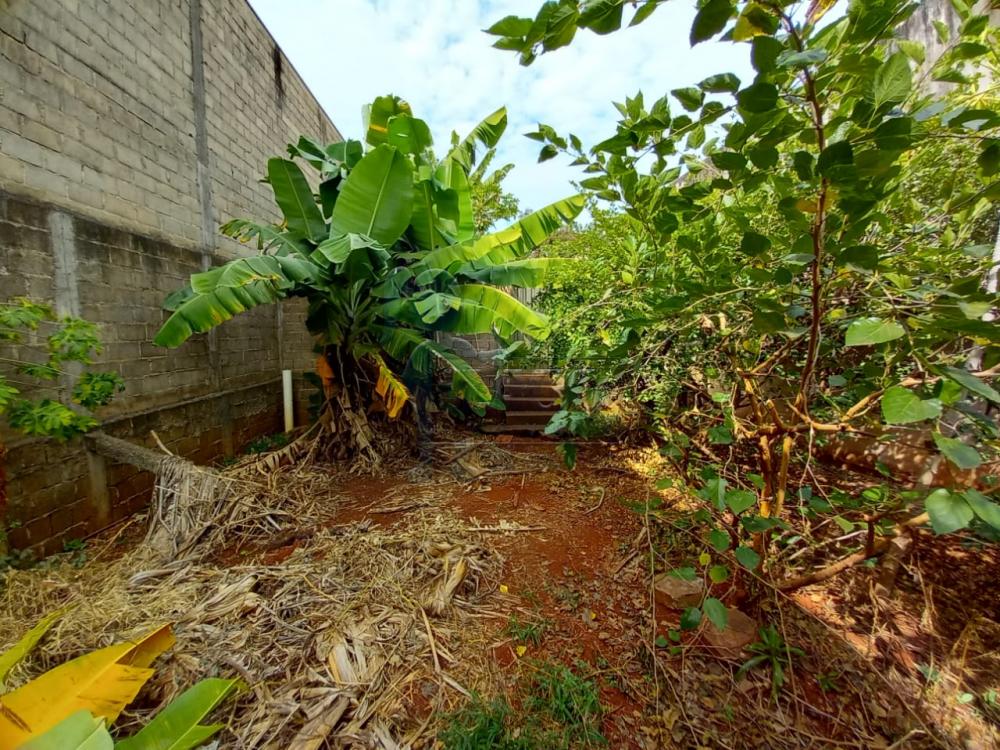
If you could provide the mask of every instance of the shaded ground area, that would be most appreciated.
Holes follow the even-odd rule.
[[[970,539],[921,536],[889,605],[877,605],[870,591],[871,572],[866,567],[785,597],[749,575],[711,585],[709,593],[752,617],[754,628],[773,628],[780,646],[756,651],[720,650],[705,641],[705,623],[679,633],[681,609],[654,605],[652,575],[681,566],[705,567],[706,545],[673,509],[677,491],[655,489],[666,468],[651,451],[594,444],[582,447],[575,471],[564,470],[550,440],[456,436],[440,447],[434,468],[400,457],[379,478],[353,475],[327,468],[253,467],[240,481],[262,484],[256,498],[269,497],[270,526],[251,512],[213,536],[224,541],[188,566],[159,573],[164,589],[132,586],[143,550],[139,521],[39,570],[9,572],[0,605],[0,643],[8,642],[43,612],[82,597],[89,600],[19,677],[159,619],[177,620],[178,651],[135,719],[196,677],[239,669],[252,688],[233,711],[234,734],[223,737],[222,747],[281,747],[342,698],[350,707],[320,747],[549,748],[992,747],[996,741],[1000,589],[996,552]],[[347,648],[349,670],[374,664],[363,688],[338,680],[331,643]],[[768,654],[751,669],[739,670],[751,655]],[[774,664],[783,665],[785,685],[776,687]]]

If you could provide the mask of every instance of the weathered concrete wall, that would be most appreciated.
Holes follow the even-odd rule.
[[[899,30],[899,36],[924,44],[926,60],[924,64],[925,68],[936,62],[949,44],[941,41],[935,23],[941,24],[950,31],[951,39],[956,38],[963,22],[949,0],[923,0],[914,13]],[[992,24],[1000,24],[1000,8],[994,0],[982,0],[974,5],[978,14],[989,14]],[[936,93],[944,93],[954,85],[952,84],[927,80],[924,85]]]
[[[303,133],[327,142],[341,137],[244,0],[6,0],[0,4],[0,301],[21,295],[52,302],[61,310],[101,324],[106,347],[98,365],[122,374],[127,391],[101,414],[110,433],[148,443],[151,428],[176,452],[205,461],[233,452],[258,434],[280,430],[280,369],[308,369],[312,358],[301,305],[260,308],[171,352],[153,347],[150,340],[166,316],[160,308],[165,295],[184,283],[191,273],[247,251],[217,234],[218,225],[231,217],[279,218],[268,186],[259,182],[267,159]],[[13,439],[9,461],[11,542],[44,553],[60,548],[64,539],[84,536],[106,520],[95,516],[85,454],[80,445]],[[125,467],[110,466],[111,521],[132,512],[147,499],[151,478]]]

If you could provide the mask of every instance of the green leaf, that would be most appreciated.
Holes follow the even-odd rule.
[[[690,34],[690,42],[692,46],[709,39],[722,31],[728,21],[735,13],[735,8],[729,0],[708,0],[699,10],[694,20]]]
[[[711,159],[713,163],[718,169],[728,171],[735,171],[745,168],[748,160],[740,153],[732,151],[720,151],[711,154]]]
[[[730,537],[726,532],[720,529],[712,529],[709,533],[709,542],[714,549],[719,552],[723,552],[729,549],[730,543]]]
[[[429,127],[423,120],[407,115],[399,115],[391,118],[388,124],[387,143],[399,149],[403,154],[419,154],[432,145],[433,141]]]
[[[671,93],[681,104],[686,111],[695,111],[700,108],[704,100],[704,92],[698,88],[692,87],[685,87],[672,90]]]
[[[643,22],[659,7],[659,3],[651,2],[646,2],[638,7],[629,25],[630,27],[639,25]]]
[[[895,42],[902,51],[912,60],[919,65],[924,64],[926,57],[925,48],[923,44],[912,40],[900,39]]]
[[[881,406],[884,420],[889,424],[906,424],[936,418],[942,413],[942,403],[936,399],[922,399],[916,394],[910,390],[901,386],[894,386],[887,389],[882,397]]]
[[[869,245],[855,245],[843,249],[838,255],[836,261],[840,265],[844,265],[865,271],[873,271],[878,267],[879,255],[877,247]]]
[[[749,112],[756,113],[769,112],[776,107],[778,100],[778,89],[776,85],[767,82],[759,81],[739,91],[736,96],[739,107]]]
[[[453,370],[452,392],[464,398],[471,403],[488,403],[493,399],[493,394],[480,375],[466,360],[434,341],[426,339],[418,345],[410,356],[411,361],[418,372],[428,373],[432,371],[428,363],[424,360],[426,353],[434,356]]]
[[[454,286],[451,291],[459,300],[459,308],[443,316],[435,325],[435,329],[465,334],[490,333],[495,329],[503,339],[509,339],[514,333],[522,333],[538,340],[544,340],[549,335],[550,325],[547,317],[529,308],[504,291],[486,285],[467,284]]]
[[[733,443],[733,435],[731,430],[727,427],[723,425],[717,425],[709,428],[707,432],[710,442],[715,445],[728,445]]]
[[[512,15],[508,15],[487,29],[486,33],[497,36],[516,37],[522,37],[528,34],[532,27],[534,21],[530,18],[525,18]]]
[[[203,725],[199,724],[211,711],[237,689],[238,681],[231,679],[208,678],[200,681],[173,700],[134,736],[118,741],[115,746],[116,750],[192,750],[202,745],[225,726],[224,724]]]
[[[712,582],[717,584],[725,581],[729,578],[730,574],[729,568],[724,565],[717,565],[711,567],[709,571],[709,577]]]
[[[708,77],[699,83],[698,86],[702,91],[716,93],[734,92],[738,90],[740,85],[740,80],[734,73],[723,73]]]
[[[292,256],[257,256],[238,259],[208,271],[192,275],[191,280],[192,296],[182,303],[164,324],[154,338],[154,345],[172,348],[178,346],[195,333],[203,333],[241,313],[259,305],[276,302],[284,298],[297,284],[309,282],[320,276],[319,268],[308,261]]]
[[[409,224],[413,210],[413,175],[409,161],[398,149],[387,145],[380,145],[369,152],[362,158],[343,182],[340,195],[334,208],[331,221],[333,231],[339,234],[358,234],[370,237],[387,248],[397,241]]]
[[[702,617],[702,613],[700,609],[696,607],[689,607],[684,610],[680,619],[680,628],[683,630],[691,630],[697,628],[701,621]]]
[[[695,568],[691,567],[684,567],[680,568],[675,568],[670,571],[669,575],[685,581],[694,581],[697,577],[697,572]]]
[[[845,340],[845,346],[863,346],[883,343],[903,337],[906,333],[901,325],[893,321],[889,321],[874,317],[856,319],[847,328]]]
[[[572,264],[572,260],[557,258],[533,257],[525,259],[496,264],[488,261],[478,260],[465,264],[454,271],[456,276],[462,275],[470,279],[498,286],[514,286],[528,288],[539,288],[545,285],[546,280],[556,271]]]
[[[955,438],[946,437],[935,431],[932,438],[940,451],[952,463],[960,469],[966,470],[975,468],[982,464],[982,458],[976,449]]]
[[[779,55],[777,59],[777,67],[781,68],[792,67],[806,67],[824,62],[828,56],[827,50],[815,48],[801,51],[786,51]]]
[[[42,734],[21,745],[18,750],[113,750],[115,744],[102,719],[97,719],[84,709],[70,715]]]
[[[320,265],[327,263],[337,264],[345,262],[353,252],[359,249],[376,247],[379,245],[372,238],[356,234],[332,236],[319,244],[313,257]]]
[[[957,383],[970,392],[988,400],[996,404],[1000,404],[1000,394],[988,384],[968,371],[963,369],[952,367],[944,367],[941,374]]]
[[[757,501],[757,497],[755,493],[745,490],[731,490],[726,493],[726,504],[736,516],[749,508],[753,507]]]
[[[905,100],[912,90],[912,75],[908,58],[904,52],[896,52],[889,57],[879,68],[875,73],[872,85],[872,98],[877,109],[886,104],[896,104]]]
[[[584,0],[580,9],[580,15],[577,23],[579,27],[588,29],[600,35],[605,35],[622,28],[623,6],[622,0]]]
[[[321,211],[314,198],[306,178],[297,164],[289,160],[278,158],[273,158],[268,160],[267,169],[268,180],[274,193],[275,199],[285,218],[289,231],[318,243],[327,236],[327,227]]]
[[[724,604],[716,598],[712,597],[707,597],[703,604],[703,609],[704,613],[718,630],[724,630],[728,624],[728,611]]]
[[[976,516],[992,528],[1000,531],[1000,505],[985,495],[974,489],[964,491],[963,496],[966,500]]]
[[[816,164],[816,170],[819,174],[833,178],[836,178],[845,166],[853,165],[853,149],[849,141],[838,141],[826,147],[821,153]]]
[[[769,35],[761,35],[753,38],[751,42],[751,59],[754,69],[759,73],[764,74],[769,73],[776,69],[777,59],[784,49],[783,43]]]
[[[950,533],[966,527],[973,517],[975,512],[963,496],[955,495],[942,487],[933,491],[925,500],[925,507],[929,515],[932,528],[938,534]]]
[[[740,546],[734,551],[734,555],[739,563],[744,567],[751,571],[757,568],[760,563],[760,557],[758,553],[751,548],[746,546]]]
[[[502,107],[481,120],[472,131],[457,145],[448,154],[447,159],[457,162],[467,173],[471,171],[476,162],[476,155],[477,143],[481,143],[488,149],[496,146],[506,129],[508,122],[506,107]]]
[[[401,115],[413,115],[410,105],[399,97],[388,95],[378,97],[370,104],[365,106],[363,113],[364,124],[366,133],[365,140],[370,146],[378,146],[387,143],[389,122],[393,117]]]
[[[54,623],[68,611],[65,607],[47,614],[16,643],[0,655],[0,693],[3,693],[3,683],[10,671],[28,655]]]
[[[772,244],[769,238],[761,234],[754,232],[746,232],[743,236],[740,247],[741,252],[747,255],[754,256],[760,255],[770,249]]]

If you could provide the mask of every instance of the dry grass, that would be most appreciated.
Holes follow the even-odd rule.
[[[67,562],[6,574],[0,602],[0,644],[13,642],[42,614],[67,605],[74,607],[12,678],[14,685],[81,653],[135,635],[155,624],[173,621],[178,644],[159,662],[156,676],[143,692],[143,702],[121,720],[123,729],[141,721],[202,676],[241,675],[248,688],[231,708],[222,747],[259,748],[317,748],[325,743],[388,749],[426,745],[437,730],[431,711],[445,711],[472,688],[490,682],[484,619],[497,615],[488,608],[503,561],[455,516],[435,509],[413,512],[393,528],[382,528],[366,522],[323,528],[320,520],[331,508],[318,506],[317,499],[330,495],[328,471],[269,467],[265,477],[247,464],[222,477],[171,459],[165,462],[146,542],[114,562],[93,561],[80,570]],[[309,531],[308,539],[278,564],[230,562],[224,553],[235,545],[251,545],[291,526]]]

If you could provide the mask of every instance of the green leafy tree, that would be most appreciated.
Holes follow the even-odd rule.
[[[6,372],[0,372],[0,413],[12,429],[25,435],[51,437],[64,441],[84,433],[99,425],[91,411],[109,403],[115,394],[124,390],[124,383],[117,374],[87,369],[102,349],[96,325],[76,317],[56,315],[50,306],[22,298],[0,304],[0,343],[16,356],[0,359]],[[5,468],[6,446],[0,440],[0,519],[5,518],[7,501]],[[73,408],[58,397],[64,393],[79,409]],[[44,398],[31,395],[40,391],[48,392]]]
[[[755,72],[750,82],[724,72],[647,103],[641,93],[617,105],[621,118],[612,136],[585,150],[579,138],[542,125],[529,136],[542,143],[540,161],[566,153],[586,172],[581,185],[595,197],[622,205],[656,269],[638,289],[641,309],[617,318],[617,339],[592,346],[608,358],[604,380],[618,383],[639,362],[658,362],[676,386],[678,414],[665,429],[668,453],[695,451],[711,465],[701,493],[710,514],[705,531],[743,567],[755,568],[769,550],[769,533],[803,514],[843,510],[811,499],[809,485],[796,486],[794,466],[824,442],[846,435],[897,435],[916,428],[928,431],[943,459],[961,471],[978,467],[992,451],[997,429],[975,403],[1000,403],[991,381],[1000,371],[1000,328],[985,318],[996,305],[996,293],[984,287],[1000,190],[1000,121],[993,87],[981,85],[981,70],[997,71],[998,30],[963,2],[953,3],[963,23],[940,59],[928,64],[922,46],[893,36],[917,5],[899,0],[849,3],[846,16],[823,24],[830,2],[812,3],[807,14],[792,14],[793,3],[709,1],[700,3],[691,31],[692,45],[718,37],[746,48]],[[661,3],[565,0],[545,3],[535,18],[506,17],[491,28],[499,47],[520,53],[522,65],[571,41],[579,28],[604,34],[648,20]],[[936,531],[1000,524],[1000,506],[987,496],[941,489],[927,497],[906,495],[879,514],[898,523],[889,533],[929,521]],[[756,456],[756,471],[725,474],[728,457]],[[926,93],[920,78],[950,82],[956,89],[945,98]],[[865,553],[885,550],[887,537],[876,537]],[[974,352],[983,364],[973,372],[964,367]],[[811,574],[787,579],[788,587],[816,579]]]
[[[307,325],[319,348],[318,368],[328,398],[321,419],[334,439],[329,443],[338,453],[378,461],[380,455],[367,414],[379,405],[391,419],[399,415],[414,394],[420,412],[437,365],[452,370],[452,395],[481,408],[493,395],[470,365],[434,339],[437,332],[456,334],[493,333],[506,340],[518,332],[541,340],[549,334],[549,321],[498,287],[539,285],[557,261],[525,257],[559,227],[572,220],[584,206],[582,197],[571,197],[540,210],[493,234],[477,237],[469,178],[479,146],[494,147],[507,126],[504,108],[485,118],[465,139],[457,140],[443,159],[434,156],[428,124],[414,116],[406,101],[387,95],[377,99],[365,110],[365,143],[353,140],[323,146],[305,138],[288,148],[291,159],[273,158],[267,164],[267,177],[285,221],[277,227],[240,219],[222,226],[223,234],[256,244],[259,253],[192,276],[190,285],[167,300],[172,314],[154,339],[159,346],[177,347],[195,333],[204,332],[253,307],[295,296],[308,299]],[[318,172],[318,189],[314,191],[295,159],[303,160]]]
[[[475,218],[475,230],[482,234],[504,221],[509,221],[519,216],[520,206],[517,197],[504,190],[502,183],[513,169],[513,164],[506,164],[487,174],[496,153],[496,149],[489,149],[469,177],[473,210]]]

